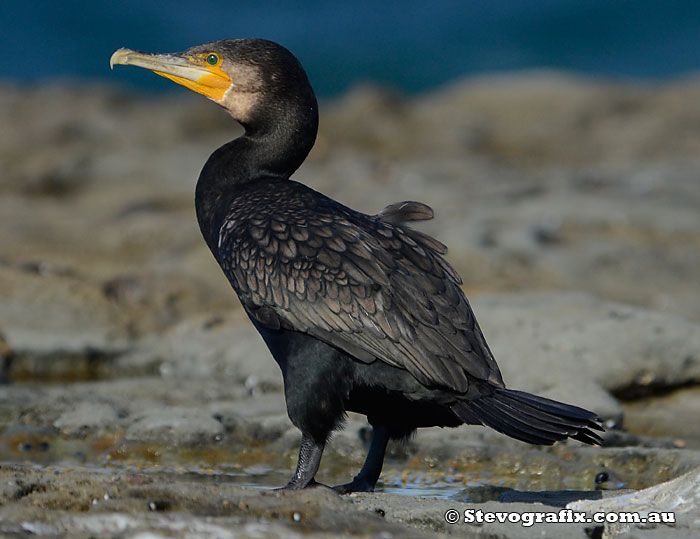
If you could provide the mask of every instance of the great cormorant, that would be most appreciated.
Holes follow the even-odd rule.
[[[388,439],[404,439],[419,427],[482,424],[524,442],[548,445],[568,437],[598,445],[599,418],[588,410],[507,388],[463,291],[459,275],[443,257],[447,250],[441,242],[406,225],[410,221],[433,218],[430,207],[413,202],[393,204],[374,216],[355,211],[289,178],[313,147],[318,127],[317,102],[306,73],[292,53],[276,43],[259,39],[229,39],[198,45],[178,54],[152,54],[123,49],[114,52],[110,63],[145,67],[205,96],[224,107],[245,129],[245,134],[216,150],[206,162],[196,186],[196,213],[203,237],[282,371],[288,416],[303,433],[297,470],[285,488],[300,489],[314,484],[323,449],[331,433],[342,424],[346,410],[365,414],[374,431],[366,462],[352,482],[335,487],[338,492],[372,491],[380,475]]]

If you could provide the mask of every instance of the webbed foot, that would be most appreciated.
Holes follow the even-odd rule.
[[[295,481],[296,475],[293,479],[288,482],[285,486],[277,488],[273,490],[279,491],[286,490],[300,490],[306,488],[321,487],[330,488],[334,488],[319,482],[317,482],[314,478],[305,485],[298,481]]]
[[[345,484],[333,486],[332,489],[340,494],[346,494],[354,492],[373,492],[375,485],[370,483],[366,478],[361,478],[357,477],[352,481]]]

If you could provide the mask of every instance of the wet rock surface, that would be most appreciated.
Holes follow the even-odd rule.
[[[437,218],[420,226],[450,246],[449,260],[456,266],[508,385],[596,410],[609,426],[602,449],[570,441],[548,448],[528,446],[483,428],[425,429],[403,444],[391,445],[378,493],[339,496],[323,487],[296,494],[269,490],[286,482],[294,468],[300,435],[286,417],[280,374],[200,238],[193,212],[193,189],[198,172],[211,151],[240,132],[219,108],[194,97],[138,97],[111,88],[82,86],[0,87],[0,188],[0,531],[9,536],[138,537],[267,537],[352,535],[422,537],[438,533],[474,537],[690,537],[698,532],[697,470],[700,466],[700,272],[700,108],[700,82],[692,79],[660,85],[617,84],[574,79],[549,72],[468,80],[412,100],[371,87],[359,88],[335,102],[322,104],[319,141],[296,178],[350,206],[371,213],[398,200],[419,200],[433,206]],[[589,511],[676,511],[677,524],[564,523],[464,522],[464,511],[558,512],[563,509]],[[345,483],[357,472],[365,456],[369,433],[365,418],[353,414],[329,444],[318,479],[327,484]],[[452,508],[462,521],[451,525],[444,516]]]

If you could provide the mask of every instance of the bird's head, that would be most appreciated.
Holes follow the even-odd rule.
[[[295,56],[285,48],[273,42],[260,39],[226,39],[195,46],[180,53],[160,54],[141,52],[123,48],[116,51],[110,59],[110,65],[132,65],[148,69],[175,82],[203,95],[227,109],[231,116],[245,126],[252,124],[264,118],[266,106],[273,102],[278,114],[285,109],[284,104],[288,102],[292,106],[307,102],[309,107],[316,108],[315,96],[305,72]]]

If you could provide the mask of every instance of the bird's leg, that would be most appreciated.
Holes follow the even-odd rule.
[[[302,437],[297,468],[295,473],[287,485],[280,489],[299,490],[311,486],[319,485],[314,478],[319,467],[325,444],[314,441],[312,437],[302,432]]]
[[[364,464],[360,472],[354,478],[352,482],[346,484],[334,486],[333,489],[337,492],[341,494],[352,492],[372,492],[380,476],[383,464],[386,448],[389,438],[385,425],[373,425],[373,435],[369,450]]]

